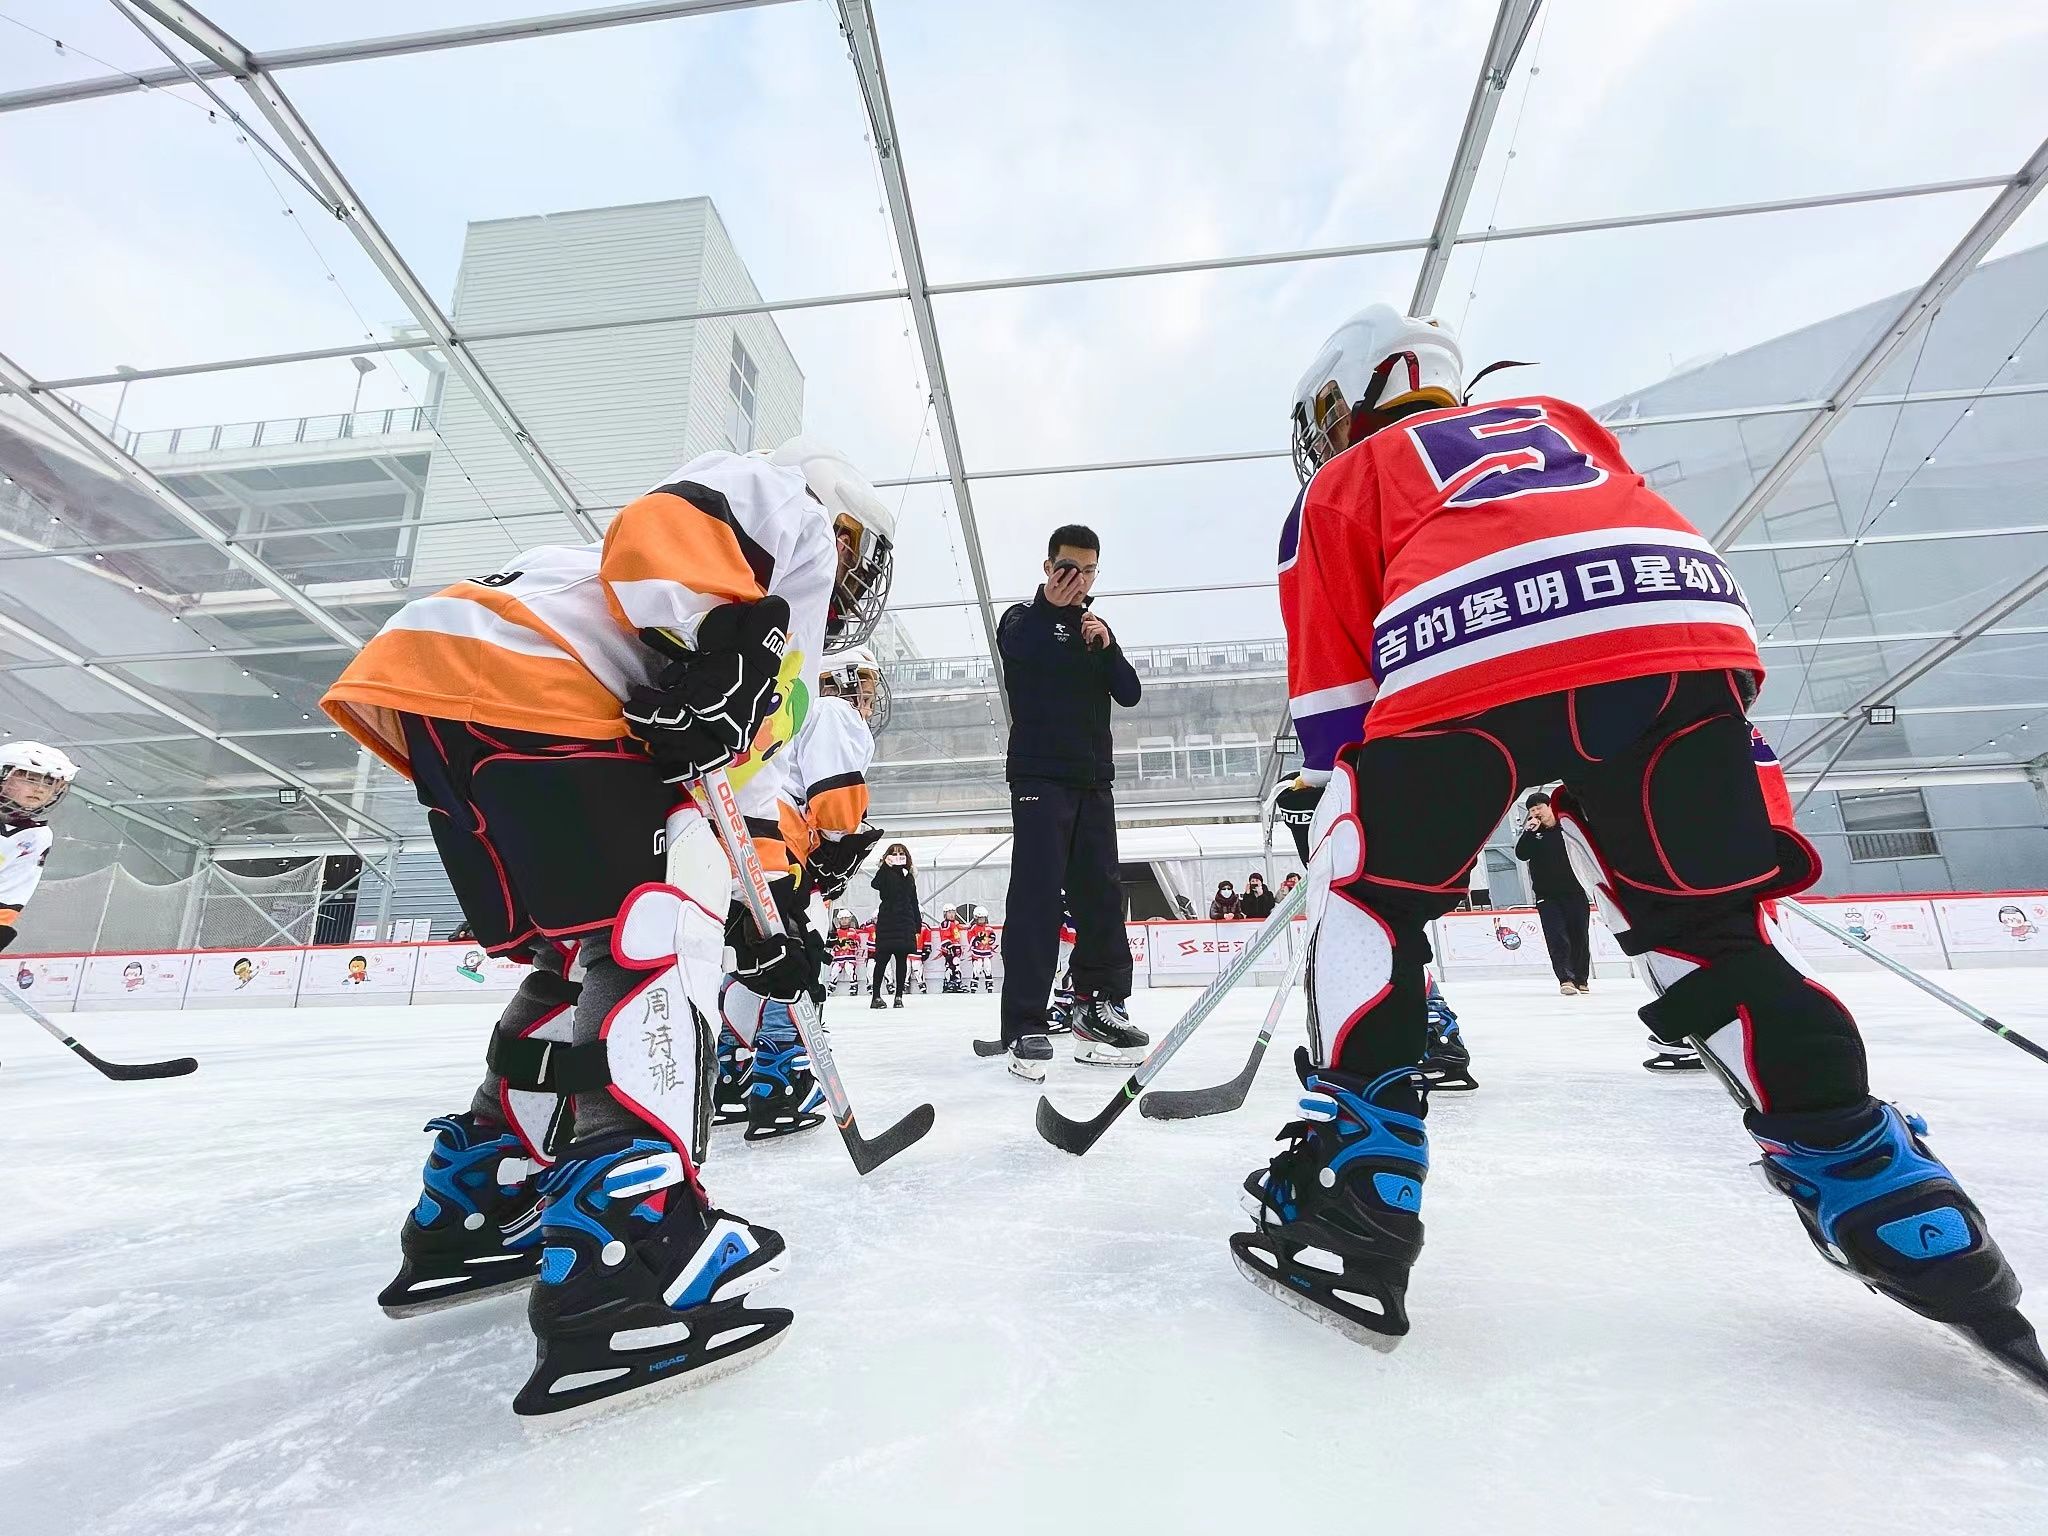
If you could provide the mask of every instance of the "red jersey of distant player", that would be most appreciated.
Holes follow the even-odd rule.
[[[872,919],[860,925],[858,930],[859,940],[858,956],[864,960],[874,953],[876,925]]]
[[[998,936],[996,930],[986,921],[976,923],[968,930],[967,941],[970,955],[975,958],[989,958],[994,956],[998,947]]]
[[[935,936],[935,931],[931,925],[922,925],[918,932],[917,948],[916,952],[920,957],[931,953]]]
[[[962,952],[966,926],[960,922],[956,922],[941,925],[939,932],[942,953],[957,955]]]
[[[1732,573],[1710,544],[1629,466],[1614,436],[1579,407],[1549,397],[1531,397],[1406,416],[1327,462],[1304,488],[1282,531],[1279,596],[1289,641],[1289,693],[1308,778],[1323,779],[1343,745],[1436,724],[1520,699],[1634,676],[1689,670],[1742,669],[1762,675],[1748,606]]]

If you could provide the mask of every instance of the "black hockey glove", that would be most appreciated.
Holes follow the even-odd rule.
[[[834,839],[828,838],[815,848],[806,862],[806,870],[819,895],[828,903],[838,901],[868,853],[884,834],[881,828],[865,823],[861,829]]]
[[[781,703],[775,685],[787,644],[790,615],[786,600],[771,595],[756,602],[727,604],[709,612],[700,624],[696,649],[679,655],[659,632],[643,632],[643,640],[675,656],[652,687],[634,688],[623,710],[631,731],[646,744],[668,782],[679,782],[728,765],[747,752],[762,724]]]
[[[734,977],[751,990],[775,1001],[791,1003],[806,993],[821,1007],[826,996],[821,976],[829,960],[823,941],[810,927],[794,882],[785,878],[770,881],[785,932],[772,938],[763,936],[743,902],[734,901],[729,909],[724,938],[735,957]]]
[[[3,951],[15,941],[18,936],[18,930],[11,924],[0,925],[0,951]]]
[[[1275,816],[1291,833],[1301,861],[1305,867],[1310,860],[1309,831],[1324,790],[1323,786],[1306,784],[1297,778],[1282,788],[1275,799]]]

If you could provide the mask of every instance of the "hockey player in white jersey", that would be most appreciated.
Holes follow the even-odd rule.
[[[513,1408],[522,1415],[558,1414],[639,1389],[705,1379],[743,1364],[779,1339],[792,1314],[748,1306],[746,1293],[783,1264],[779,1234],[713,1208],[699,1180],[723,950],[756,993],[783,1003],[817,987],[819,951],[796,891],[803,849],[787,808],[784,751],[812,703],[812,680],[828,639],[854,644],[872,630],[888,588],[893,526],[887,507],[842,454],[802,438],[765,455],[703,454],[619,512],[599,545],[530,549],[501,571],[406,605],[350,663],[322,705],[357,740],[415,783],[465,915],[485,949],[538,962],[492,1036],[488,1073],[468,1109],[438,1118],[421,1196],[402,1233],[403,1268],[380,1301],[399,1314],[536,1281],[528,1309],[539,1357]],[[731,777],[788,932],[764,939],[732,895],[732,867],[683,786],[718,768]]]
[[[36,889],[54,838],[46,818],[68,791],[79,770],[69,757],[58,749],[33,741],[12,741],[0,747],[0,951],[5,949],[19,937],[18,921]]]

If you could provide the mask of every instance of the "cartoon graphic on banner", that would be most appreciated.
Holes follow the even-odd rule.
[[[410,946],[368,946],[358,949],[336,948],[307,950],[299,991],[302,997],[386,997],[411,993],[419,950]]]
[[[190,953],[163,953],[134,956],[122,955],[99,955],[88,957],[78,995],[80,1003],[177,1006],[184,998],[193,958]]]
[[[269,949],[238,953],[230,950],[195,953],[187,994],[188,1001],[254,999],[288,1002],[296,996],[305,952],[298,949]]]
[[[1936,898],[1932,903],[1946,948],[1956,954],[2029,954],[2048,950],[2048,897],[2031,893],[1985,897]]]
[[[41,1006],[55,1006],[73,1001],[79,989],[84,969],[84,958],[75,956],[21,957],[12,976],[12,982],[18,992],[35,994],[35,1001]]]

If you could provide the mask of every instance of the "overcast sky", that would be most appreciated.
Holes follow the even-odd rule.
[[[1472,0],[997,4],[986,0],[876,0],[881,37],[929,270],[940,281],[1421,236],[1428,231],[1495,7]],[[281,80],[430,287],[448,304],[468,220],[701,194],[710,195],[767,297],[892,286],[894,258],[853,77],[828,4],[801,0],[760,11],[287,74]],[[1869,0],[1550,0],[1509,90],[1467,224],[1525,224],[2011,172],[2048,130],[2048,8],[2033,0],[1879,3]],[[42,377],[353,342],[405,319],[404,309],[338,226],[178,90],[0,116],[0,345]],[[1363,302],[1408,300],[1418,258],[1406,255],[945,298],[939,322],[969,465],[981,468],[1284,447],[1289,390],[1324,334]],[[1541,360],[1512,387],[1597,401],[1921,281],[1993,194],[1984,192],[1854,208],[1462,248],[1438,301],[1476,364],[1505,354]],[[1292,471],[1272,463],[993,482],[975,488],[993,584],[1005,594],[1029,588],[1047,526],[1078,517],[1104,533],[1105,587],[1264,578]],[[935,467],[906,307],[894,303],[779,316],[807,377],[807,426],[843,444],[877,479]],[[522,0],[209,0],[206,11],[255,49],[560,8]],[[124,423],[154,427],[345,409],[355,375],[340,362],[136,385]],[[76,77],[162,60],[110,6],[81,0],[0,0],[0,15],[66,39],[67,53],[0,19],[0,90]],[[1106,604],[1128,641],[1278,633],[1269,593]],[[901,598],[935,600],[965,591],[947,493],[907,496]],[[960,614],[914,622],[928,651],[979,647],[979,630]],[[402,405],[418,373],[382,368],[364,403]],[[2002,248],[2048,239],[2048,199]]]

